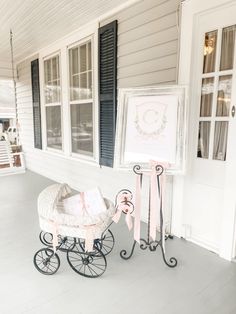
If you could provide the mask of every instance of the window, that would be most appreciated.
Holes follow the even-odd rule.
[[[225,161],[227,156],[227,146],[228,130],[230,111],[232,86],[233,68],[233,61],[235,49],[236,24],[222,29],[212,31],[205,34],[204,42],[203,61],[201,96],[199,124],[198,141],[198,148],[197,157],[214,160]]]
[[[91,46],[91,40],[90,40],[80,45],[69,49],[69,75],[70,79],[69,83],[70,91],[70,106],[71,128],[71,137],[72,153],[81,154],[87,156],[93,156],[93,127],[94,129],[93,120],[94,105],[93,96],[93,91],[92,86],[93,76]]]
[[[61,91],[59,59],[59,54],[53,57],[44,61],[44,93],[46,112],[46,125],[47,143],[47,147],[56,149],[61,150],[62,148],[62,143],[61,120]]]

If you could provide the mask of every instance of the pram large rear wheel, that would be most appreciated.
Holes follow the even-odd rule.
[[[82,250],[80,245],[76,244],[72,249],[67,251],[67,259],[69,264],[74,271],[81,275],[85,277],[91,278],[95,278],[100,276],[105,272],[107,265],[106,259],[103,253],[98,249],[94,247],[94,250],[91,252],[86,252]]]
[[[52,275],[56,273],[60,266],[60,260],[57,254],[52,250],[48,248],[45,248],[41,249],[35,253],[33,261],[36,268],[39,272],[45,275]]]

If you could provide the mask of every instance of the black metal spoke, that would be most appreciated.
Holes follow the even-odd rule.
[[[93,276],[93,274],[89,265],[87,265],[91,275]]]
[[[90,270],[94,272],[97,277],[98,275],[98,274],[93,268],[88,265],[87,265],[89,269]],[[93,276],[93,275],[92,274],[92,276]]]
[[[105,257],[102,252],[98,249],[94,247],[94,248],[93,252],[78,252],[68,251],[67,254],[67,259],[69,264],[73,270],[83,276],[91,278],[97,277],[102,275],[105,270],[107,265]],[[79,243],[82,244],[82,241]]]

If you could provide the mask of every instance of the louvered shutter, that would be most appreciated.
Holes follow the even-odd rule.
[[[116,108],[117,110],[117,22],[116,20],[100,28],[99,29],[99,41],[98,45],[99,61],[99,101],[100,121],[99,125],[100,127],[100,165],[108,166],[109,167],[113,167],[113,163],[115,140]]]
[[[33,111],[33,115],[34,135],[34,147],[40,149],[42,149],[42,143],[41,122],[41,114],[40,95],[39,74],[39,62],[37,58],[36,60],[32,61],[31,64],[31,75],[32,91]]]

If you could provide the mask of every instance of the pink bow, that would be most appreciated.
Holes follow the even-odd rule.
[[[116,214],[113,216],[112,220],[116,223],[118,223],[119,220],[122,212],[126,214],[126,216],[125,220],[129,230],[131,230],[133,225],[132,221],[131,214],[133,211],[133,204],[131,201],[132,197],[131,193],[122,192],[122,191],[117,195],[116,206]]]

